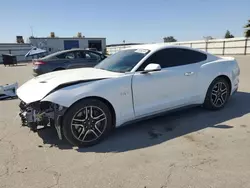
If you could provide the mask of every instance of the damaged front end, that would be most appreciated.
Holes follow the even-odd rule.
[[[36,131],[40,127],[50,127],[54,126],[56,128],[58,135],[59,139],[62,139],[61,124],[62,117],[64,114],[67,108],[50,102],[44,101],[39,101],[28,104],[27,104],[22,101],[19,103],[20,111],[19,116],[21,117],[22,125],[24,126],[28,126],[32,131]]]

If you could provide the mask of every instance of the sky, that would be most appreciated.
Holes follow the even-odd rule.
[[[236,37],[242,37],[244,33],[243,27],[250,18],[250,0],[122,0],[24,0],[1,0],[0,9],[0,43],[16,42],[16,35],[20,35],[24,37],[25,41],[31,34],[32,29],[35,37],[46,37],[50,35],[50,32],[55,32],[55,35],[61,37],[70,37],[76,35],[79,31],[86,37],[105,37],[108,44],[122,43],[124,39],[126,43],[135,42],[143,42],[147,43],[156,42],[162,42],[164,36],[173,36],[179,41],[198,40],[203,38],[203,36],[211,36],[215,38],[223,38],[227,29]]]

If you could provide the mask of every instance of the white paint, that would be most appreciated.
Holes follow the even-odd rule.
[[[134,101],[135,115],[139,117],[143,116],[146,114],[150,114],[167,109],[171,109],[180,106],[187,105],[194,102],[194,100],[197,96],[195,92],[197,83],[198,64],[192,64],[190,65],[173,67],[169,68],[162,69],[161,71],[157,71],[146,74],[141,74],[140,72],[136,72],[133,77],[133,82],[132,82],[134,97]],[[185,75],[185,73],[190,73],[190,75]]]
[[[70,69],[63,71],[58,71],[49,73],[36,77],[35,77],[24,84],[17,90],[17,95],[20,96],[25,103],[29,103],[40,100],[45,97],[48,93],[58,86],[65,83],[68,83],[81,80],[89,80],[112,77],[120,75],[120,74],[99,69],[91,68],[81,68],[77,69]],[[32,88],[29,95],[27,95],[27,89]]]
[[[206,61],[200,62],[195,64],[172,67],[144,74],[135,71],[146,59],[158,50],[172,47],[170,46],[157,45],[143,45],[136,48],[152,50],[128,73],[117,73],[91,68],[86,68],[62,71],[46,74],[33,79],[26,83],[17,90],[17,94],[20,99],[28,103],[36,101],[49,101],[67,107],[69,107],[77,101],[86,97],[100,97],[110,102],[114,108],[116,115],[116,126],[119,126],[125,122],[146,116],[155,114],[163,111],[177,108],[191,104],[203,104],[207,90],[212,81],[218,76],[225,75],[231,80],[232,86],[232,92],[238,87],[239,79],[239,68],[237,63],[234,58],[228,57],[221,58],[206,53],[208,57]],[[79,80],[97,79],[95,78],[110,78],[97,81],[75,84],[55,91],[49,94],[52,90],[61,84]],[[186,47],[176,46],[176,48],[188,48]]]
[[[148,72],[153,71],[160,71],[161,70],[161,66],[158,64],[150,63],[152,64],[148,64],[145,68],[144,71]]]

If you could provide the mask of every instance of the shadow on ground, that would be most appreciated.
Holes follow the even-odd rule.
[[[105,140],[99,144],[88,148],[80,148],[76,151],[83,152],[122,152],[144,148],[159,144],[178,137],[207,128],[212,129],[216,128],[218,132],[224,129],[234,128],[231,126],[225,125],[223,122],[237,118],[249,113],[250,113],[250,93],[237,92],[230,100],[224,109],[217,111],[209,111],[198,107],[176,112],[163,116],[133,124],[128,125],[117,129]],[[56,133],[54,129],[45,129],[39,131],[38,134],[43,140],[45,144],[50,144],[52,148],[54,146],[63,149],[71,149],[72,147],[64,140],[62,141],[58,140]]]

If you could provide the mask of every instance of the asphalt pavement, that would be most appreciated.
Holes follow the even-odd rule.
[[[73,148],[64,141],[59,141],[54,129],[46,129],[33,133],[26,127],[21,127],[19,116],[18,99],[0,101],[0,188],[93,188],[97,187],[114,188],[198,188],[245,188],[250,187],[250,85],[250,56],[236,56],[241,69],[239,93],[232,97],[226,107],[222,110],[214,112],[208,111],[201,108],[194,108],[119,128],[105,141],[93,147],[81,149]],[[17,82],[21,84],[33,77],[31,64],[20,64],[15,67],[5,67],[0,64],[0,85]]]

